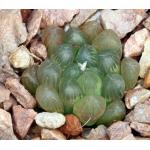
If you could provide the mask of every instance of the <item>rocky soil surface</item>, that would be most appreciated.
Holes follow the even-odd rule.
[[[150,139],[150,11],[141,9],[131,10],[126,9],[118,10],[95,10],[97,9],[85,10],[50,10],[47,9],[43,10],[0,10],[0,140],[15,140],[19,139],[34,140],[64,140],[68,139],[85,140],[135,140]],[[127,111],[126,117],[121,121],[115,122],[108,126],[101,125],[91,128],[83,127],[77,117],[73,115],[68,115],[64,116],[58,113],[52,113],[44,112],[39,109],[35,97],[30,94],[20,82],[20,76],[23,70],[33,64],[40,64],[47,56],[47,50],[39,35],[41,30],[49,26],[56,25],[61,27],[67,30],[70,26],[74,27],[78,27],[91,20],[96,20],[99,22],[99,26],[103,29],[113,29],[121,39],[123,46],[123,57],[131,57],[139,61],[140,69],[139,80],[135,88],[125,92],[124,101]]]

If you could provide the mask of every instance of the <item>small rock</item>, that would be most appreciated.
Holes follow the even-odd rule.
[[[118,35],[121,38],[125,37],[125,35],[133,30],[146,16],[146,11],[143,9],[124,9],[112,10],[106,9],[101,11],[101,20],[104,28],[107,29],[111,29],[115,31]]]
[[[108,134],[110,138],[110,140],[121,140],[126,137],[130,134],[131,134],[131,129],[129,125],[129,123],[120,121],[113,123],[108,129]]]
[[[46,46],[40,42],[39,43],[36,39],[35,41],[31,43],[31,45],[30,49],[31,53],[32,53],[38,57],[44,59],[47,57],[47,53]]]
[[[144,44],[146,40],[149,36],[150,35],[148,30],[144,28],[145,29],[142,29],[138,31],[131,35],[127,41],[126,42],[124,46],[124,56],[127,57],[133,57],[141,55],[142,52],[144,48]]]
[[[144,78],[144,82],[143,86],[146,88],[150,88],[150,69],[148,69],[146,73]]]
[[[60,128],[60,131],[69,137],[72,136],[79,136],[77,135],[81,134],[82,130],[82,127],[80,121],[75,115],[70,114],[65,116],[66,120],[65,124]]]
[[[19,76],[17,75],[11,67],[11,70],[7,70],[7,69],[1,69],[1,66],[0,66],[0,81],[2,84],[5,84],[7,78],[14,77],[14,78],[19,78]],[[6,62],[9,63],[9,60]],[[1,59],[0,59],[1,60]],[[0,64],[1,65],[1,64]],[[10,64],[9,64],[10,65]]]
[[[0,140],[16,140],[17,139],[13,131],[12,122],[11,116],[10,113],[9,113],[6,111],[2,109],[0,109]]]
[[[11,63],[14,68],[19,68],[23,69],[27,68],[32,65],[33,65],[34,61],[32,57],[31,57],[29,52],[27,48],[26,47],[22,45],[23,46],[18,47],[14,52],[12,52],[9,58],[10,63]]]
[[[34,97],[26,90],[22,84],[20,84],[18,80],[14,78],[9,78],[7,79],[5,84],[6,88],[8,88],[15,97],[19,104],[20,103],[23,107],[28,109],[29,108],[34,108],[36,105],[36,101]]]
[[[42,129],[41,134],[41,138],[44,140],[66,140],[66,137],[58,130],[57,129],[53,130],[46,129]]]
[[[144,104],[141,103],[140,105],[140,103],[136,105],[134,109],[133,118],[135,121],[143,123],[150,123],[150,102],[149,104],[143,103]]]
[[[5,101],[9,100],[10,95],[10,91],[7,89],[1,84],[0,85],[0,103],[4,102]]]
[[[58,128],[65,124],[65,118],[62,114],[54,112],[55,113],[44,112],[37,114],[37,116],[35,118],[36,124],[40,126],[41,127],[45,128],[54,129]]]
[[[130,134],[128,135],[121,140],[136,140],[136,138],[132,135],[134,134]]]
[[[35,117],[37,113],[32,109],[25,109],[23,108],[19,105],[15,106],[13,108],[13,113],[14,127],[16,132],[21,139],[23,139],[26,135]]]
[[[9,100],[3,102],[3,106],[4,110],[9,111],[12,107],[17,105],[17,102],[15,98],[11,96],[10,96]]]
[[[19,9],[15,10],[17,9],[1,9],[0,12],[0,33],[0,70],[0,82],[4,83],[4,81],[8,76],[12,76],[17,77],[17,75],[14,71],[10,65],[8,57],[11,52],[15,49],[21,44],[26,41],[27,35],[27,33],[25,25],[22,21],[22,17]]]
[[[146,137],[150,137],[150,124],[136,122],[132,122],[130,125],[131,128],[137,132],[141,134],[139,135]]]
[[[128,109],[132,109],[137,103],[143,102],[149,98],[150,96],[150,91],[146,89],[142,88],[138,88],[131,90],[127,91],[127,94],[125,96],[125,102],[126,106]]]
[[[62,26],[66,23],[70,22],[75,15],[79,13],[79,10],[75,9],[74,10],[60,9],[44,9],[43,12],[42,20],[41,25],[42,28],[46,28],[45,27],[53,25]]]
[[[148,38],[145,43],[144,46],[144,52],[143,52],[139,62],[140,66],[140,73],[139,74],[141,78],[144,78],[146,73],[150,67],[150,58],[149,60],[150,56],[150,38]]]
[[[10,52],[15,49],[21,44],[26,41],[27,35],[27,33],[26,28],[24,23],[23,25],[21,13],[19,9],[1,9],[0,12],[0,19],[1,17],[0,26],[0,54],[6,52]]]
[[[109,138],[108,139],[107,129],[104,125],[100,125],[96,128],[91,130],[89,134],[88,135],[87,134],[85,138],[89,140],[108,140]]]
[[[28,22],[27,25],[28,34],[27,39],[27,43],[29,43],[32,38],[37,34],[38,30],[40,27],[40,25],[42,17],[43,10],[41,10],[37,9],[38,10],[34,9],[36,10],[33,10],[31,14]]]
[[[71,26],[76,27],[80,26],[81,25],[91,16],[98,10],[96,9],[80,9],[80,11],[71,22]]]
[[[148,17],[143,23],[144,26],[149,30],[150,30],[150,17]]]

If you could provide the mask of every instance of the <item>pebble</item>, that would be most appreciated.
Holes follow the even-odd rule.
[[[7,78],[5,85],[11,92],[14,96],[16,98],[17,102],[21,104],[23,107],[28,109],[29,108],[34,108],[36,105],[36,101],[34,97],[30,94],[18,80],[14,78]]]
[[[4,102],[5,101],[9,100],[10,95],[10,91],[7,89],[1,84],[0,85],[0,103]]]
[[[29,43],[32,38],[36,35],[40,27],[40,25],[42,17],[43,10],[39,9],[36,9],[31,12],[33,13],[31,13],[27,23],[27,28],[28,32],[27,39],[27,43]]]
[[[96,13],[97,9],[80,9],[80,11],[74,18],[71,22],[71,26],[76,27],[80,26],[81,25],[90,17],[95,13]]]
[[[42,129],[41,134],[42,141],[43,140],[66,140],[66,138],[63,134],[63,132],[62,134],[59,130],[55,129],[52,130],[48,129]]]
[[[125,37],[125,35],[133,30],[146,16],[146,11],[142,9],[122,9],[114,10],[106,9],[101,11],[101,18],[102,24],[105,29],[111,29],[115,31],[118,35],[121,38]]]
[[[134,109],[133,117],[135,121],[143,123],[150,123],[150,102],[149,104],[145,103],[139,103],[141,104],[137,104]]]
[[[146,88],[150,88],[150,69],[148,69],[146,73],[144,78],[144,82],[143,86]]]
[[[144,78],[146,73],[150,67],[150,58],[149,60],[150,56],[150,38],[148,38],[145,43],[144,46],[144,52],[143,52],[141,57],[139,61],[140,67],[140,73],[139,74],[141,78]]]
[[[69,137],[72,136],[76,136],[80,135],[83,129],[82,128],[80,120],[74,115],[72,114],[67,115],[65,117],[66,121],[64,125],[60,128],[60,131]]]
[[[9,113],[6,111],[2,109],[0,109],[0,140],[16,140],[17,138],[14,133],[13,129],[11,116],[10,113]]]
[[[62,115],[62,114],[54,112],[55,113],[43,112],[42,113],[38,113],[35,118],[36,124],[41,127],[51,129],[55,129],[60,127],[64,125],[65,123],[65,116]]]
[[[143,24],[145,27],[146,28],[149,30],[150,30],[150,17],[148,17],[143,23]]]
[[[69,9],[71,10],[67,9],[44,9],[43,11],[41,23],[41,28],[44,28],[48,26],[54,25],[59,26],[63,26],[67,23],[68,23],[72,20],[75,15],[79,13],[79,10],[77,9],[71,9],[73,10]]]
[[[19,68],[23,69],[27,68],[32,65],[33,65],[34,61],[30,54],[28,49],[24,46],[23,45],[21,46],[14,50],[15,51],[11,53],[9,57],[9,60],[11,64],[14,68]]]
[[[130,125],[130,127],[141,135],[141,136],[146,137],[150,137],[150,124],[136,122],[132,122]]]
[[[90,133],[86,135],[85,138],[89,140],[108,140],[109,138],[108,139],[107,129],[104,125],[100,125],[94,129],[90,129],[92,130],[89,132]]]
[[[0,26],[0,47],[1,51],[0,54],[8,51],[9,52],[10,52],[15,49],[21,44],[26,41],[27,35],[27,33],[26,28],[24,23],[23,25],[21,13],[19,9],[10,9],[12,10],[1,9],[0,12],[0,19],[1,17]]]
[[[124,46],[124,57],[135,57],[141,55],[141,52],[142,54],[144,48],[144,44],[146,40],[150,35],[148,30],[145,28],[143,29],[142,29],[132,34],[126,42]]]
[[[4,110],[9,111],[12,107],[17,105],[17,102],[15,98],[11,96],[10,96],[9,100],[3,102],[3,106]]]
[[[44,59],[47,57],[47,53],[46,46],[40,42],[39,42],[35,40],[35,41],[31,43],[31,45],[30,49],[31,53],[32,53],[38,57]]]
[[[142,88],[138,88],[131,90],[127,91],[126,95],[125,96],[125,104],[128,109],[132,109],[135,105],[141,102],[143,102],[149,98],[150,96],[150,91],[148,89]]]
[[[27,135],[28,131],[32,124],[37,113],[32,109],[25,109],[23,108],[19,105],[15,106],[13,108],[13,116],[14,124],[14,128],[19,137],[22,139]]]
[[[122,140],[122,139],[127,137],[127,136],[131,134],[131,129],[129,125],[129,123],[121,121],[120,121],[113,123],[108,129],[108,133],[110,140]]]

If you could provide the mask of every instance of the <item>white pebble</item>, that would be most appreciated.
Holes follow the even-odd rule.
[[[53,112],[55,113],[44,112],[37,114],[37,116],[35,118],[36,124],[40,126],[41,127],[45,128],[54,129],[58,128],[65,124],[65,116],[59,113]]]

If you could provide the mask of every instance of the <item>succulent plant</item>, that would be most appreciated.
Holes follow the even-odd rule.
[[[70,27],[68,31],[64,32],[62,28],[54,26],[44,29],[41,34],[42,41],[44,42],[47,47],[49,55],[47,59],[38,66],[33,66],[24,71],[22,75],[21,80],[27,90],[34,94],[40,107],[46,111],[51,112],[56,112],[66,114],[73,114],[78,117],[83,126],[89,126],[102,124],[109,125],[115,121],[123,119],[126,113],[125,105],[122,100],[124,95],[124,91],[134,87],[137,81],[139,73],[139,64],[133,58],[124,58],[121,62],[122,52],[122,45],[120,40],[116,33],[110,29],[102,30],[98,22],[94,21],[91,21],[84,24],[79,28]]]
[[[132,88],[136,85],[138,79],[140,68],[140,67],[139,63],[135,60],[131,58],[124,58],[121,63],[121,74],[124,79],[125,83],[125,89],[128,90]]]

